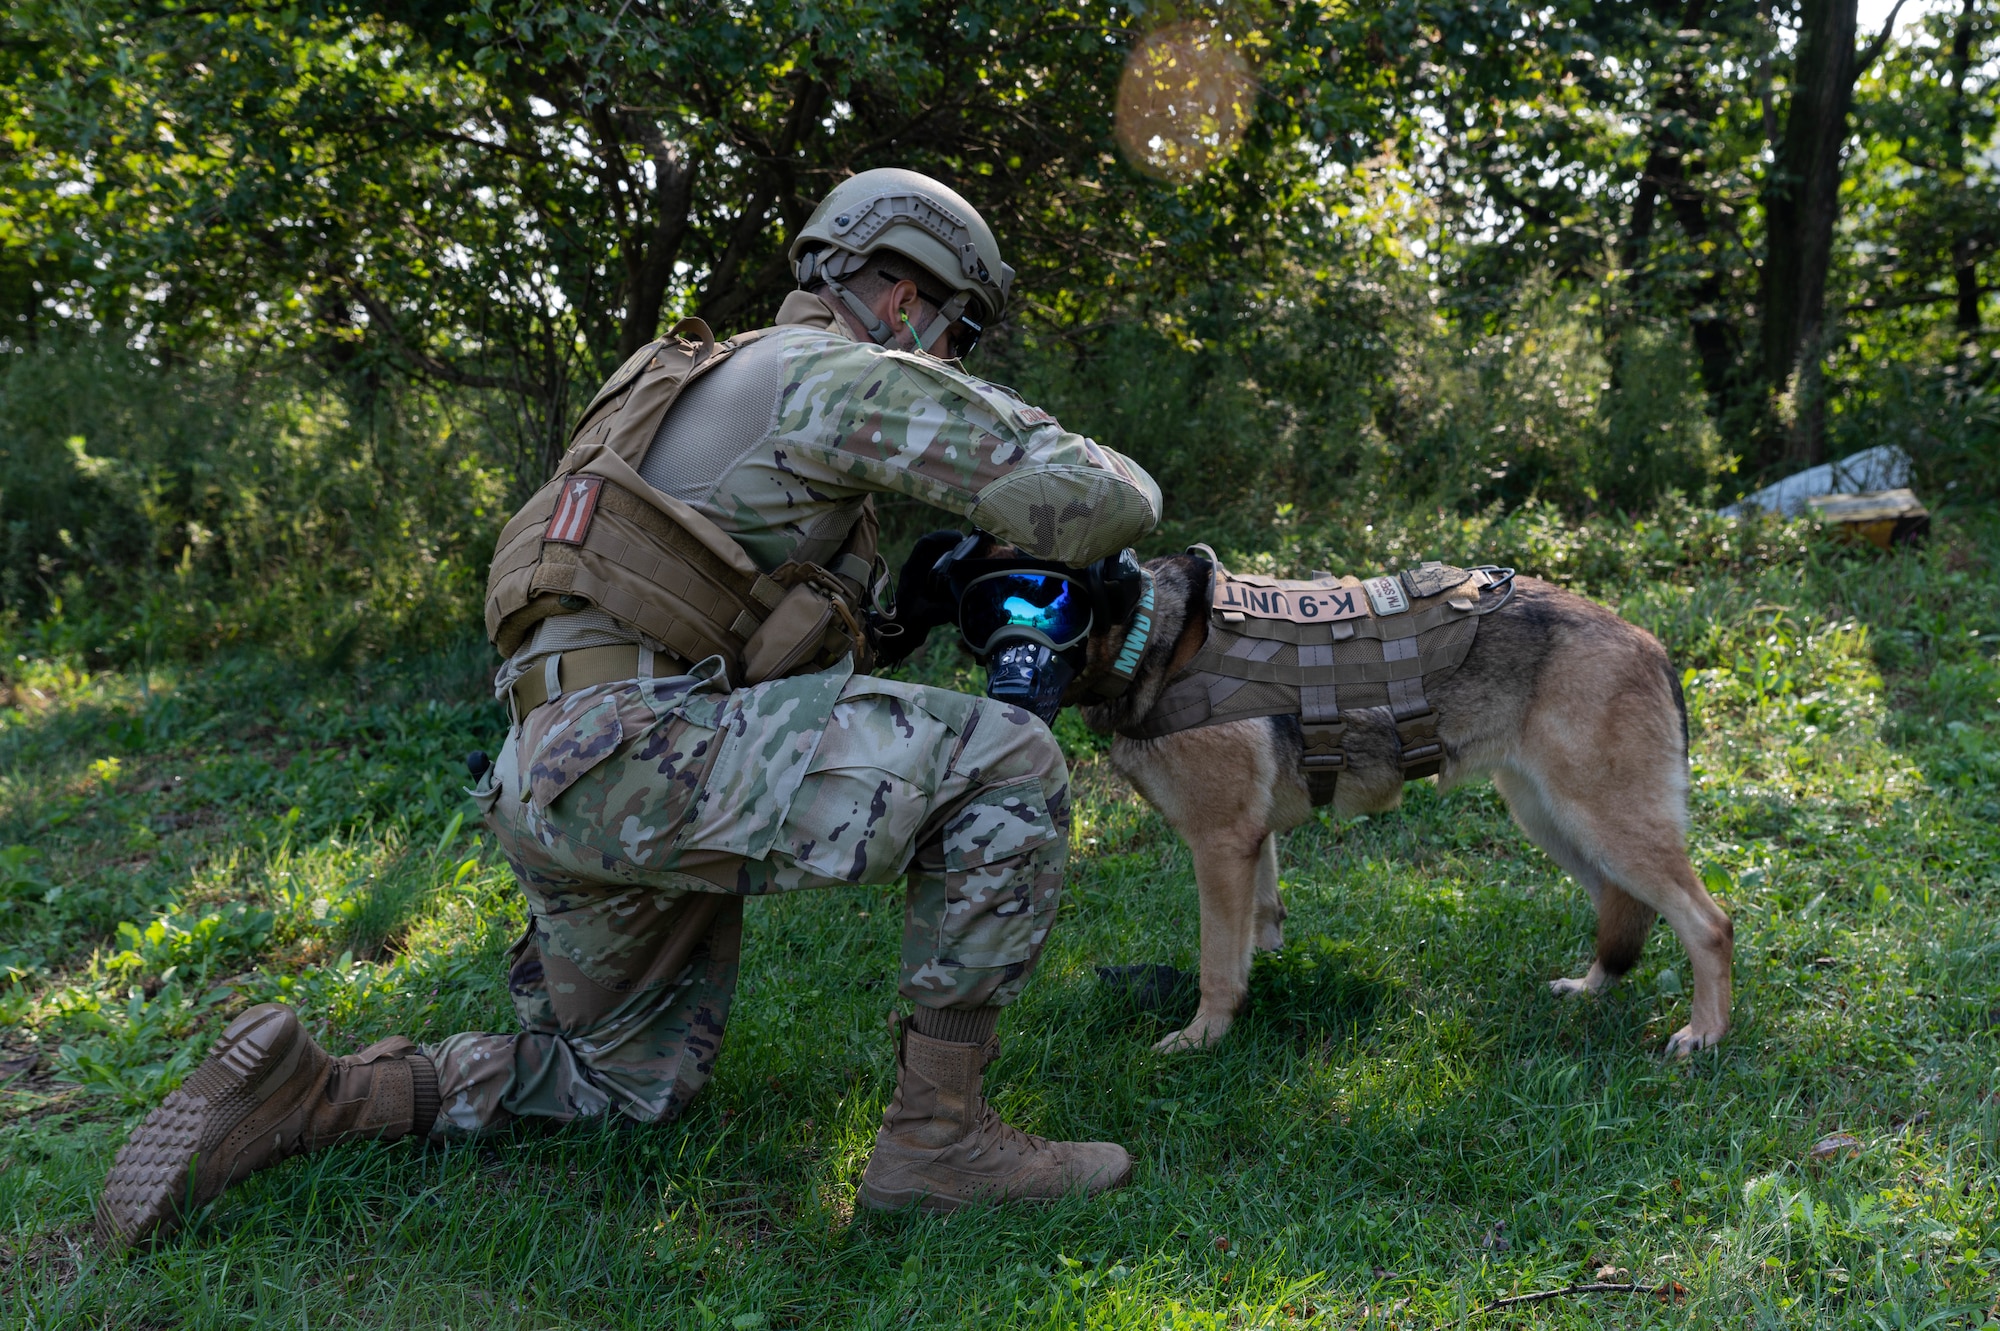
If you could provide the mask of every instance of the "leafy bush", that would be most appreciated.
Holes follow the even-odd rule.
[[[141,988],[132,987],[122,1008],[101,992],[68,994],[61,1018],[65,1025],[86,1033],[59,1046],[55,1064],[60,1075],[129,1109],[150,1108],[185,1079],[214,1035],[203,1026],[212,1010],[230,997],[229,989],[212,990],[197,998],[186,994],[179,983],[169,983],[150,999]]]
[[[1645,511],[1674,491],[1710,503],[1737,469],[1739,459],[1725,450],[1699,384],[1698,369],[1683,327],[1640,323],[1622,330],[1612,350],[1617,370],[1600,407],[1601,436],[1587,466],[1593,487],[1604,501],[1630,512]]]
[[[1170,512],[1206,516],[1242,509],[1265,512],[1278,502],[1305,505],[1338,499],[1375,471],[1383,442],[1372,421],[1390,376],[1406,319],[1396,290],[1357,256],[1340,256],[1321,269],[1290,269],[1260,285],[1218,283],[1140,318],[1058,334],[1043,328],[1020,333],[976,370],[1016,384],[1026,397],[1054,410],[1068,426],[1140,461],[1161,484]]]
[[[1894,444],[1910,454],[1915,464],[1913,482],[1920,496],[1934,505],[1941,502],[1978,503],[2000,497],[2000,349],[1988,350],[1975,343],[1953,341],[1940,333],[1892,340],[1881,336],[1857,337],[1843,365],[1842,388],[1832,426],[1834,454],[1841,455],[1881,444]]]
[[[418,391],[331,383],[300,369],[271,374],[243,356],[211,364],[158,364],[107,339],[77,339],[16,351],[0,360],[0,540],[0,610],[22,649],[115,664],[185,659],[233,642],[268,642],[327,664],[342,664],[361,649],[455,638],[469,625],[493,532],[504,516],[505,475],[465,415]]]
[[[1146,466],[1164,487],[1167,519],[1150,552],[1201,540],[1293,570],[1452,555],[1497,560],[1593,583],[1606,541],[1644,560],[1693,558],[1675,543],[1739,545],[1792,539],[1700,516],[1739,486],[1734,455],[1711,421],[1683,327],[1631,320],[1606,341],[1591,300],[1542,290],[1479,325],[1449,326],[1403,270],[1359,251],[1281,270],[1266,283],[1215,283],[1135,319],[1056,334],[1045,324],[1015,328],[978,367]],[[473,641],[492,534],[510,510],[505,451],[480,424],[476,393],[446,401],[406,384],[269,371],[235,352],[212,363],[156,364],[105,339],[47,343],[0,360],[0,541],[0,685],[20,683],[38,658],[93,668],[200,658],[229,643],[264,644],[325,670],[393,650]],[[1991,356],[1945,354],[1921,338],[1883,347],[1858,345],[1836,376],[1836,450],[1896,442],[1916,456],[1919,491],[1933,503],[2000,493],[2000,411]],[[912,501],[884,505],[890,547],[942,520]],[[202,779],[277,780],[253,755]],[[1612,512],[1655,520],[1577,527],[1574,518]]]
[[[124,948],[104,961],[104,970],[115,976],[157,975],[162,983],[181,976],[201,985],[216,977],[216,972],[243,960],[262,947],[272,930],[271,912],[252,909],[240,902],[225,911],[212,911],[200,916],[163,915],[142,928],[129,920],[118,924],[117,937]]]
[[[993,369],[1082,431],[1142,462],[1162,485],[1169,519],[1179,526],[1235,522],[1267,527],[1371,519],[1436,505],[1460,514],[1539,501],[1569,515],[1608,507],[1643,514],[1674,492],[1709,503],[1737,467],[1709,418],[1683,328],[1634,323],[1606,350],[1588,300],[1536,293],[1489,329],[1455,332],[1399,274],[1348,256],[1321,269],[1254,287],[1221,284],[1151,317],[1070,335],[1016,338]]]

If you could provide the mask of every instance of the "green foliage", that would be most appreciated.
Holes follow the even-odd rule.
[[[260,947],[272,932],[270,912],[251,910],[239,901],[228,912],[216,911],[194,918],[163,915],[142,928],[127,920],[118,924],[117,939],[125,948],[103,960],[103,970],[116,977],[155,976],[164,983],[183,971],[198,984],[208,981],[219,966],[241,959]]]
[[[1326,61],[1371,22],[1321,11],[1189,6],[1185,16],[1144,6],[1004,3],[962,13],[890,0],[700,6],[558,5],[482,0],[379,11],[336,3],[197,11],[35,3],[9,10],[0,69],[0,113],[17,146],[0,164],[13,194],[0,208],[0,271],[17,296],[16,338],[91,318],[185,351],[228,341],[287,344],[344,376],[395,370],[495,398],[522,483],[546,473],[579,400],[677,310],[730,329],[762,323],[793,283],[783,249],[828,185],[852,171],[890,163],[938,172],[982,207],[1057,323],[1106,307],[1135,282],[1171,292],[1190,277],[1185,262],[1226,269],[1326,230],[1332,219],[1310,182],[1329,138],[1360,149],[1385,92],[1367,68]],[[1257,59],[1265,82],[1256,127],[1224,169],[1176,188],[1148,178],[1110,151],[1112,95],[1132,39],[1163,17],[1224,29],[1228,45]]]
[[[1849,187],[1849,280],[1853,303],[1894,317],[1920,313],[1917,322],[1943,324],[1964,335],[1980,326],[1981,266],[2000,250],[2000,164],[1992,155],[1999,102],[1991,47],[2000,33],[1991,4],[1940,6],[1923,15],[1863,87],[1859,115],[1867,159]]]
[[[16,5],[6,16],[0,114],[12,144],[0,203],[0,298],[14,311],[14,342],[94,323],[183,356],[228,348],[307,357],[353,402],[400,377],[451,387],[491,421],[517,492],[546,473],[579,397],[674,312],[699,313],[724,330],[758,324],[791,282],[781,253],[826,184],[853,169],[894,162],[941,173],[986,209],[1019,266],[1029,341],[1073,340],[1080,325],[1134,320],[1210,350],[1160,377],[1163,412],[1200,420],[1226,404],[1203,385],[1254,326],[1280,325],[1282,345],[1234,379],[1246,401],[1217,422],[1306,438],[1265,498],[1300,500],[1300,472],[1342,475],[1380,378],[1382,306],[1284,274],[1311,271],[1356,242],[1397,252],[1420,306],[1447,310],[1469,374],[1514,403],[1488,432],[1529,429],[1520,458],[1496,458],[1467,419],[1431,420],[1424,440],[1393,434],[1434,410],[1399,392],[1400,421],[1376,423],[1412,456],[1407,472],[1462,458],[1489,494],[1535,493],[1552,476],[1575,476],[1556,441],[1577,386],[1550,388],[1546,369],[1492,370],[1482,343],[1552,294],[1593,307],[1602,382],[1631,380],[1636,402],[1613,411],[1611,458],[1589,487],[1628,507],[1675,487],[1694,493],[1733,454],[1775,463],[1776,430],[1810,461],[1826,443],[1819,385],[1823,353],[1835,414],[1887,387],[1855,372],[1846,335],[1918,343],[1936,326],[1980,339],[1982,292],[1991,287],[1995,31],[1989,0],[1928,17],[1866,74],[1856,96],[1859,150],[1832,263],[1828,328],[1799,353],[1799,382],[1758,329],[1772,299],[1790,299],[1772,264],[1807,244],[1772,209],[1785,212],[1791,95],[1817,75],[1791,67],[1804,29],[1823,11],[1799,4],[1711,6],[1698,14],[1610,5],[1112,6],[961,11],[871,0],[807,7],[405,5],[392,16],[340,4],[187,12],[143,7]],[[1234,152],[1196,178],[1166,182],[1127,163],[1116,151],[1115,89],[1133,43],[1180,24],[1219,36],[1258,80],[1248,132]],[[1667,327],[1682,329],[1725,449],[1664,407],[1685,398]],[[115,539],[121,524],[60,521],[59,505],[19,554],[38,561],[57,532]],[[1292,379],[1347,380],[1331,400]]]
[[[58,1049],[55,1062],[62,1077],[129,1110],[151,1108],[185,1079],[214,1035],[201,1023],[228,994],[227,990],[212,991],[199,1000],[187,998],[178,984],[169,984],[151,998],[140,988],[132,988],[122,1009],[108,1003],[102,994],[68,995],[61,1011],[65,1026],[79,1035]]]
[[[1734,465],[1710,422],[1684,331],[1673,325],[1632,324],[1620,336],[1613,375],[1586,302],[1546,294],[1489,332],[1461,341],[1413,293],[1408,277],[1377,255],[1348,251],[1309,274],[1291,273],[1257,288],[1214,286],[1202,297],[1162,308],[1147,322],[1126,322],[1062,338],[1026,338],[1000,349],[994,372],[1106,444],[1140,460],[1163,486],[1170,521],[1195,530],[1248,517],[1255,526],[1281,505],[1324,521],[1365,523],[1372,507],[1442,506],[1462,514],[1535,500],[1572,513],[1600,507],[1645,513],[1674,492],[1706,502],[1733,491]],[[1936,444],[1913,439],[1916,452],[1939,454]]]
[[[1060,336],[1027,335],[1000,349],[988,370],[1105,444],[1140,460],[1161,484],[1174,512],[1191,516],[1328,499],[1378,468],[1379,443],[1371,419],[1401,350],[1399,313],[1368,254],[1341,251],[1314,270],[1285,269],[1257,286],[1221,283],[1159,308],[1145,321],[1119,322]]]
[[[1601,407],[1602,441],[1589,451],[1585,466],[1601,499],[1631,512],[1646,511],[1671,492],[1708,502],[1724,492],[1735,474],[1740,459],[1728,453],[1707,411],[1697,363],[1683,327],[1634,323],[1624,328],[1610,353],[1617,367]]]
[[[269,374],[238,358],[217,366],[154,363],[100,339],[76,338],[0,357],[0,413],[10,424],[0,457],[0,518],[9,556],[0,567],[0,608],[31,648],[119,663],[183,659],[243,640],[283,645],[301,656],[333,663],[398,643],[437,643],[461,636],[502,511],[507,473],[481,444],[478,423],[418,392],[383,393],[357,405],[308,374]]]

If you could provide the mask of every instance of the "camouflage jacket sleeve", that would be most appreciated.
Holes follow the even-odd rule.
[[[787,347],[773,442],[790,454],[787,466],[848,489],[901,492],[953,513],[1039,557],[1079,565],[1121,549],[1151,530],[1160,518],[1159,487],[1138,464],[1062,427],[1054,417],[1011,393],[929,357],[825,336],[794,334],[797,343]]]

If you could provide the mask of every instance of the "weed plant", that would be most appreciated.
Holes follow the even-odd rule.
[[[16,707],[0,714],[0,1077],[0,1319],[14,1326],[420,1325],[554,1327],[1982,1326],[2000,1317],[2000,739],[2000,521],[1974,508],[1944,515],[1928,548],[1885,555],[1838,545],[1802,524],[1735,523],[1671,504],[1647,522],[1573,521],[1537,506],[1356,524],[1219,522],[1205,535],[1244,568],[1389,567],[1418,556],[1507,562],[1590,592],[1661,635],[1682,671],[1692,727],[1693,855],[1737,927],[1735,1030],[1720,1047],[1682,1065],[1658,1057],[1688,1004],[1684,956],[1662,926],[1629,980],[1597,1000],[1555,1001],[1544,982],[1588,964],[1593,916],[1581,892],[1513,827],[1492,790],[1414,784],[1401,811],[1348,823],[1311,821],[1283,847],[1288,946],[1255,967],[1252,1010],[1216,1051],[1163,1059],[1147,1047],[1187,1014],[1099,982],[1097,965],[1196,962],[1198,910],[1186,848],[1110,771],[1099,739],[1062,717],[1076,791],[1071,870],[1058,927],[1038,976],[1006,1018],[988,1090],[1005,1116],[1037,1133],[1128,1142],[1140,1161],[1132,1187],[1101,1200],[930,1217],[856,1212],[854,1190],[890,1085],[898,889],[810,892],[750,902],[744,979],[715,1082],[674,1125],[512,1132],[446,1147],[352,1146],[289,1163],[230,1192],[155,1253],[108,1257],[87,1236],[93,1194],[128,1126],[176,1082],[231,1015],[257,1000],[291,1001],[328,1045],[511,1026],[501,958],[524,924],[510,875],[462,794],[464,752],[497,749],[505,719],[484,693],[480,645],[310,669],[252,650],[144,672],[17,662]],[[1482,1315],[1491,1301],[1602,1275],[1669,1291],[1669,1298],[1584,1293]],[[940,634],[911,675],[976,689],[971,667]]]

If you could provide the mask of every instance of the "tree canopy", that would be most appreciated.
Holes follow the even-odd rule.
[[[1607,347],[1640,325],[1684,328],[1714,417],[1758,470],[1817,459],[1825,448],[1827,383],[1844,348],[1874,336],[1982,338],[1995,242],[1995,2],[1959,0],[1905,34],[1858,32],[1854,0],[1568,1],[1530,10],[1480,0],[1221,4],[893,0],[605,2],[189,3],[25,0],[0,19],[0,286],[17,346],[62,326],[110,327],[168,357],[234,349],[304,355],[359,384],[405,375],[478,393],[508,416],[523,477],[538,475],[558,448],[569,415],[608,368],[686,313],[728,330],[763,321],[792,284],[783,248],[827,186],[851,171],[895,163],[939,174],[985,210],[1021,270],[1024,324],[1068,332],[1165,310],[1218,282],[1293,282],[1299,298],[1387,265],[1429,287],[1448,319],[1475,330],[1549,284],[1592,294]],[[1133,141],[1142,114],[1190,142]]]

